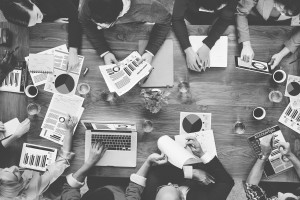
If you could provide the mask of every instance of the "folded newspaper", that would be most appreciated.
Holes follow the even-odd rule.
[[[141,80],[148,75],[153,68],[150,64],[144,61],[141,56],[138,52],[134,51],[128,56],[117,64],[99,66],[100,71],[107,85],[110,92],[115,92],[120,96],[124,94],[130,90],[132,88]]]

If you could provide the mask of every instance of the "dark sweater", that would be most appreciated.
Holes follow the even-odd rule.
[[[74,1],[75,0],[36,0],[35,3],[39,8],[44,15],[43,22],[51,22],[57,19],[62,18],[69,18],[68,31],[68,46],[70,47],[79,48],[81,43],[81,39],[82,33],[80,24],[78,21],[78,7]]]
[[[173,28],[176,35],[180,43],[183,50],[184,50],[191,46],[187,29],[186,25],[184,21],[186,11],[187,12],[199,12],[199,7],[205,7],[202,0],[175,0],[173,11],[172,22]],[[228,0],[228,4],[222,9],[214,12],[220,16],[213,25],[208,37],[204,39],[203,43],[207,45],[211,49],[230,24],[234,22],[235,13],[237,4],[237,0]]]
[[[149,42],[146,48],[150,52],[155,55],[164,41],[171,27],[171,15],[162,4],[155,0],[131,0],[131,5],[129,11],[122,17],[117,20],[116,24],[122,24],[134,22],[150,22],[155,23],[150,34]],[[79,19],[84,30],[93,47],[98,51],[96,52],[100,55],[110,50],[110,49],[104,37],[103,30],[98,30],[96,24],[92,22],[92,18],[88,4],[89,0],[83,1],[82,9],[80,10]]]

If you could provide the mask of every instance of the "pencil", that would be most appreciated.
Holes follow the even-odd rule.
[[[300,59],[300,57],[295,60],[289,63],[289,64],[293,64],[294,63]]]
[[[7,139],[13,135],[10,135],[0,140],[0,142],[1,142],[6,139]]]

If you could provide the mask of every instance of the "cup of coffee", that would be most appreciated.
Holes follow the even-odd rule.
[[[38,88],[36,86],[32,85],[28,85],[25,89],[25,93],[27,97],[32,98],[36,97],[38,93]]]
[[[266,117],[266,112],[264,108],[260,107],[258,107],[254,109],[253,112],[253,116],[256,120],[260,120],[264,119],[265,115]]]
[[[285,81],[286,77],[286,73],[282,70],[276,70],[273,74],[273,80],[277,83],[283,83]]]

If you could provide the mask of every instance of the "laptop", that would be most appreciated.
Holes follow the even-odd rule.
[[[270,134],[274,135],[273,136],[273,148],[271,153],[267,161],[266,162],[264,169],[264,173],[266,177],[268,179],[281,173],[284,172],[289,169],[293,168],[293,164],[285,157],[281,154],[278,148],[279,142],[285,142],[284,136],[283,135],[278,125],[271,127],[259,132],[252,136],[248,138],[248,142],[255,152],[257,156],[261,153],[260,140],[264,137]]]
[[[136,167],[137,151],[137,134],[136,125],[131,123],[115,122],[91,121],[85,120],[81,120],[81,122],[86,129],[85,136],[85,161],[88,159],[90,150],[92,144],[100,141],[105,144],[108,149],[104,155],[96,165],[97,166],[103,166],[126,167]]]

